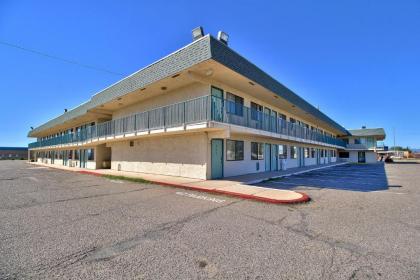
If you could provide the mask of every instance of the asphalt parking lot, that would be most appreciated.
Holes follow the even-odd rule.
[[[358,165],[319,171],[266,183],[273,187],[302,189],[314,199],[310,203],[295,205],[275,205],[148,184],[131,183],[30,165],[21,161],[0,161],[0,279],[263,279],[420,279],[420,164],[394,164],[382,166]],[[321,177],[326,181],[315,180]]]
[[[277,180],[260,185],[281,189],[302,190],[327,188],[332,189],[367,192],[374,191],[387,190],[389,186],[384,164],[365,165],[355,164],[349,164],[347,165],[342,165],[329,168],[316,170],[311,172],[282,178]]]

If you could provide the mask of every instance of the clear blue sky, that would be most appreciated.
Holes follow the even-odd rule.
[[[331,117],[346,128],[373,127],[384,127],[388,135],[387,143],[392,144],[394,126],[397,133],[397,145],[420,147],[420,119],[418,110],[420,101],[420,1],[366,1],[244,1],[240,4],[229,4],[236,1],[161,1],[66,1],[34,1],[0,0],[0,41],[6,42],[127,75],[191,42],[191,29],[202,24],[206,33],[216,34],[218,30],[225,30],[230,36],[230,46]],[[0,146],[24,146],[30,141],[26,136],[30,126],[37,126],[62,113],[64,108],[73,108],[121,77],[44,57],[0,44]]]

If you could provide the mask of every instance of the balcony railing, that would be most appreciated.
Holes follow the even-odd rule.
[[[289,122],[281,118],[258,111],[245,106],[215,97],[206,96],[138,113],[125,117],[112,120],[102,123],[84,128],[79,131],[35,142],[29,144],[29,148],[34,148],[75,143],[105,137],[115,136],[125,134],[168,128],[209,121],[213,121],[232,124],[285,135],[301,139],[310,140],[338,146],[345,147],[345,143],[340,139],[334,138],[309,129],[303,126]]]

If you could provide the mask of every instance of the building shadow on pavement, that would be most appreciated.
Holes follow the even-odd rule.
[[[367,192],[387,190],[391,187],[402,187],[400,186],[389,186],[384,163],[378,163],[376,164],[349,164],[306,173],[282,178],[264,183],[262,186],[271,188],[292,190],[327,189],[347,190],[350,191]]]

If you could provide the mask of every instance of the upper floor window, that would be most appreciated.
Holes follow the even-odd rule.
[[[354,140],[354,144],[361,144],[361,142],[360,138],[355,138]]]
[[[228,92],[227,92],[226,96],[227,102],[227,112],[233,114],[240,116],[243,116],[243,107],[244,99],[241,97]]]
[[[252,120],[256,120],[258,121],[262,119],[262,116],[263,106],[260,105],[253,102],[251,102],[251,118]]]

